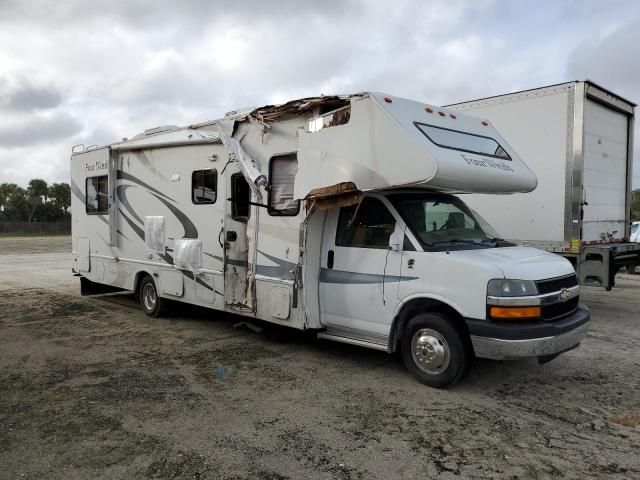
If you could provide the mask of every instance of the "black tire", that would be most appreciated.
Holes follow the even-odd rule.
[[[472,350],[468,347],[469,343],[465,336],[446,315],[436,312],[419,314],[410,319],[406,325],[401,340],[401,355],[407,369],[418,381],[426,385],[437,388],[444,388],[454,386],[468,371],[472,357]],[[414,353],[414,336],[417,348]],[[422,342],[418,339],[422,336]]]
[[[151,317],[160,317],[164,315],[167,309],[167,300],[160,297],[158,294],[156,286],[151,276],[145,276],[140,283],[138,291],[138,298],[144,312],[146,314]]]

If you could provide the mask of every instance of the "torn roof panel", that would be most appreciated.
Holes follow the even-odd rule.
[[[307,113],[311,113],[322,114],[341,107],[348,106],[353,98],[363,98],[369,95],[366,91],[357,94],[347,95],[334,95],[304,98],[290,101],[280,105],[268,105],[254,109],[250,114],[253,117],[265,122],[272,122],[287,117],[303,115]]]

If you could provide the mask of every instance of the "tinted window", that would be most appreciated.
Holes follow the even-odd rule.
[[[251,190],[244,176],[240,173],[236,173],[231,176],[231,188],[232,194],[231,198],[232,202],[232,218],[238,221],[246,222],[248,220],[250,213],[250,206]]]
[[[299,211],[299,201],[294,200],[294,181],[298,168],[297,155],[291,154],[272,158],[270,162],[270,182],[271,188],[269,192],[269,206],[268,210],[271,215],[284,215],[295,216]]]
[[[390,237],[395,228],[395,220],[389,211],[380,200],[366,196],[360,204],[341,208],[339,216],[336,240],[336,246],[371,248],[388,248]]]
[[[104,214],[108,213],[108,175],[92,177],[86,179],[86,197],[85,202],[87,214]]]
[[[208,169],[206,170],[200,170],[192,172],[192,200],[194,204],[210,204],[215,203],[217,196],[217,170]]]
[[[435,126],[415,122],[416,127],[433,143],[437,146],[495,157],[506,160],[511,160],[508,154],[497,141],[489,137],[473,134]]]

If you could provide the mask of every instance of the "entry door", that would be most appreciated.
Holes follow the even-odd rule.
[[[252,310],[251,299],[251,293],[248,287],[248,256],[249,248],[247,234],[247,225],[251,212],[250,206],[251,190],[246,180],[235,164],[228,164],[226,175],[226,202],[224,226],[224,290],[225,304],[232,309],[242,311]]]
[[[328,327],[339,327],[357,337],[359,333],[372,333],[384,336],[388,334],[394,311],[396,307],[402,252],[389,250],[389,240],[396,227],[396,220],[382,200],[374,197],[365,197],[359,206],[353,206],[335,209],[328,213],[323,242],[320,279],[321,317],[322,323]]]

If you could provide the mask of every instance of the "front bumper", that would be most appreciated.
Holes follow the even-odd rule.
[[[487,320],[466,319],[468,329],[476,357],[501,360],[537,357],[546,357],[559,354],[577,347],[582,340],[587,336],[590,313],[587,306],[580,304],[575,312],[562,319],[552,322],[539,321],[522,323],[508,322],[498,322]]]

